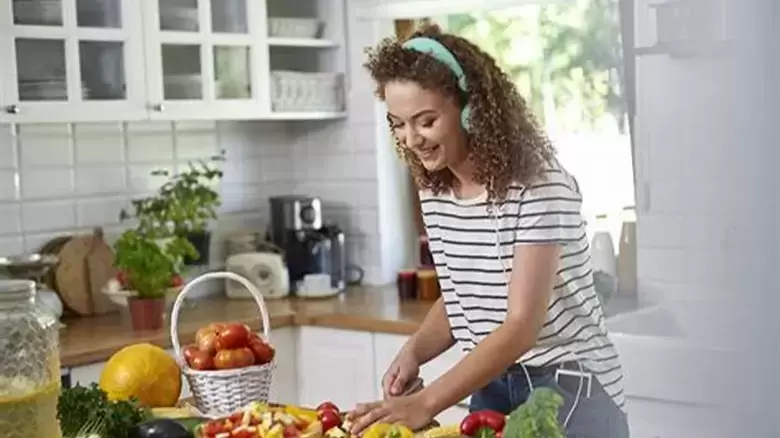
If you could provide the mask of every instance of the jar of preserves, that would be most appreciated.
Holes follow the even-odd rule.
[[[51,314],[40,311],[35,305],[36,286],[34,282],[25,280],[0,280],[0,355],[0,438],[61,437],[57,416],[57,404],[61,385],[59,351],[59,323]]]

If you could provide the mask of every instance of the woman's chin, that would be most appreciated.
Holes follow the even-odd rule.
[[[436,172],[442,170],[446,167],[445,160],[438,158],[434,159],[428,160],[421,160],[423,167],[429,172]]]

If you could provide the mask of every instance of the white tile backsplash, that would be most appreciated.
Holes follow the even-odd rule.
[[[19,125],[19,136],[13,136],[14,127],[0,124],[0,150],[4,159],[0,163],[0,254],[35,251],[48,240],[64,233],[85,232],[96,226],[104,227],[108,238],[114,239],[127,224],[120,224],[118,219],[121,208],[128,206],[133,197],[149,193],[164,182],[167,178],[149,175],[152,170],[165,169],[171,172],[186,165],[190,160],[209,159],[224,149],[233,160],[222,165],[226,172],[225,182],[220,188],[224,203],[216,229],[223,234],[230,223],[252,224],[259,229],[264,228],[267,217],[267,194],[272,192],[282,194],[291,192],[290,176],[283,173],[292,166],[278,150],[288,145],[285,124],[218,123],[205,121],[180,123],[156,122]],[[265,139],[273,139],[269,163],[264,162]],[[15,170],[17,153],[23,163],[19,171]],[[220,130],[228,130],[232,135],[222,136]],[[237,157],[252,156],[249,160]]]

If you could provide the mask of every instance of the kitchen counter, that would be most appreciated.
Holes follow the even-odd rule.
[[[419,327],[431,306],[432,302],[410,301],[399,301],[395,285],[381,287],[353,287],[338,297],[323,299],[287,299],[267,300],[271,329],[289,326],[312,326],[390,334],[410,335]],[[172,347],[168,326],[158,331],[134,332],[119,313],[94,317],[64,319],[65,326],[60,333],[60,354],[62,367],[69,367],[105,361],[115,352],[125,346],[136,343],[148,342],[166,348]],[[259,314],[253,300],[229,300],[225,298],[191,300],[182,308],[179,326],[180,341],[182,345],[193,342],[195,331],[210,322],[227,321],[243,322],[255,330],[260,330]],[[635,298],[616,298],[608,301],[604,308],[607,317],[631,312],[637,309],[638,304]]]
[[[271,328],[302,325],[406,335],[413,333],[423,320],[432,303],[415,301],[399,301],[394,285],[387,287],[356,287],[335,298],[311,300],[294,299],[266,300]],[[172,347],[168,327],[157,331],[133,332],[119,313],[88,318],[71,318],[63,320],[65,326],[60,333],[60,354],[62,367],[69,367],[104,361],[119,349],[130,344],[148,342],[166,348]],[[254,330],[260,330],[258,309],[252,300],[229,300],[225,298],[193,300],[183,306],[180,316],[179,330],[180,342],[186,344],[193,341],[196,330],[209,322],[230,321],[247,323]]]

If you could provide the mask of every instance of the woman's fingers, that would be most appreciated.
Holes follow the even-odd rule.
[[[373,424],[383,419],[388,415],[388,408],[381,402],[370,403],[358,405],[353,412],[351,434],[360,434],[367,428]]]
[[[396,381],[399,377],[400,368],[396,366],[391,366],[383,378],[382,386],[385,398],[392,396],[397,395],[395,391]]]

